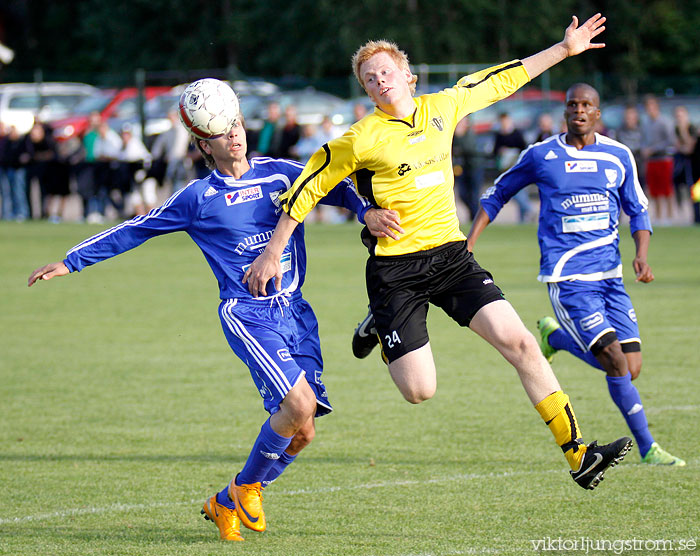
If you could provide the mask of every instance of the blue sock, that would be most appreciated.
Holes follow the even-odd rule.
[[[592,366],[600,370],[604,370],[601,365],[592,353],[588,350],[584,352],[573,339],[571,335],[562,328],[559,328],[551,333],[548,338],[548,341],[551,347],[558,350],[565,350]]]
[[[228,493],[229,486],[227,485],[224,489],[217,494],[216,501],[220,504],[230,509],[235,509],[235,503],[229,498]]]
[[[270,484],[278,478],[287,467],[289,465],[293,462],[297,455],[292,456],[286,452],[283,452],[278,460],[276,460],[265,478],[262,482],[262,487],[266,488]]]
[[[291,442],[292,437],[287,438],[276,433],[272,428],[268,419],[263,425],[244,467],[236,479],[236,484],[240,485],[245,484],[251,484],[261,482],[266,478],[272,467]]]
[[[622,377],[606,376],[611,397],[623,415],[638,445],[642,457],[644,457],[654,441],[654,440],[648,428],[648,424],[639,394],[636,388],[631,381],[631,376],[629,373]]]

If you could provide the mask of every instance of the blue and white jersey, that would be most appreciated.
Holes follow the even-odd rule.
[[[295,161],[259,157],[250,160],[251,169],[238,179],[224,175],[215,170],[206,178],[194,181],[175,193],[161,206],[91,237],[69,250],[64,262],[70,271],[80,271],[85,267],[127,251],[155,236],[184,230],[200,248],[218,280],[221,299],[253,299],[242,279],[249,265],[262,253],[274,231],[281,213],[279,195],[288,190],[305,166]],[[295,229],[281,258],[283,273],[282,292],[275,292],[273,285],[268,286],[269,296],[256,298],[263,302],[281,294],[288,296],[299,295],[305,278],[306,260],[303,223]],[[322,203],[346,207],[359,215],[360,222],[371,204],[358,194],[351,179],[346,179],[338,185],[323,199]]]
[[[554,282],[576,279],[590,281],[622,277],[618,227],[621,209],[630,217],[631,234],[641,229],[652,231],[648,210],[648,201],[639,184],[633,155],[625,145],[596,133],[595,143],[580,150],[564,142],[566,133],[562,133],[532,145],[522,152],[516,164],[500,176],[481,198],[481,204],[492,222],[507,201],[532,182],[538,186],[541,205],[539,218],[538,239],[541,253],[539,281]]]

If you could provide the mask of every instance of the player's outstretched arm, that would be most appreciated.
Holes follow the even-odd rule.
[[[403,234],[404,232],[400,225],[400,217],[398,211],[387,209],[381,209],[371,208],[364,215],[365,224],[372,235],[376,237],[390,237],[395,240],[401,239],[397,234]]]
[[[592,40],[604,31],[606,18],[598,13],[579,26],[577,17],[572,15],[572,21],[565,31],[564,39],[560,42],[543,51],[522,60],[523,64],[531,79],[533,79],[551,67],[568,57],[577,55],[589,49],[605,48],[605,43],[593,43]]]
[[[28,287],[30,287],[38,280],[49,280],[54,277],[59,276],[63,276],[71,273],[63,262],[54,262],[46,265],[33,271],[28,279]]]

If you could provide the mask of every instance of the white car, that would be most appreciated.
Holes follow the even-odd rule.
[[[97,94],[100,90],[89,85],[80,83],[45,82],[43,83],[13,83],[0,85],[0,121],[8,127],[13,126],[22,134],[27,133],[31,128],[35,119],[39,119],[43,122],[47,122],[70,115],[71,110],[80,101],[87,97]]]

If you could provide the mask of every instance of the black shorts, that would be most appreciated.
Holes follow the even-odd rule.
[[[505,299],[502,291],[495,285],[491,274],[479,266],[467,248],[466,240],[446,244],[426,251],[394,256],[371,256],[366,264],[366,280],[368,296],[383,350],[389,363],[429,342],[426,320],[429,302],[441,308],[461,326],[469,326],[472,318],[482,307],[496,300]]]

